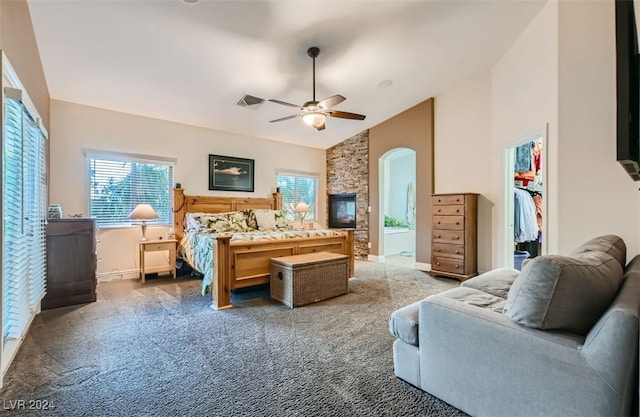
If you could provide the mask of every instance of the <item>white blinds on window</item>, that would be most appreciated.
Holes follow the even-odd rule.
[[[160,217],[146,222],[150,224],[173,224],[172,200],[173,170],[173,162],[157,161],[142,161],[126,155],[110,155],[88,154],[90,178],[90,215],[97,218],[97,223],[101,226],[119,226],[132,224],[128,216],[138,204],[150,204]]]
[[[45,137],[18,100],[5,97],[4,104],[3,179],[2,183],[3,201],[3,260],[2,264],[3,284],[3,340],[21,337],[26,329],[30,315],[37,307],[45,292],[45,272],[46,180]]]

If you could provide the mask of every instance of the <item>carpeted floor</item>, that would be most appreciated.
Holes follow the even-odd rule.
[[[209,308],[211,298],[200,296],[200,281],[189,278],[148,280],[146,284],[131,280],[99,283],[97,303],[45,311],[35,319],[20,351],[5,377],[5,387],[0,392],[3,409],[16,415],[103,416],[316,416],[465,416],[462,412],[393,376],[392,337],[388,330],[388,315],[397,308],[459,284],[453,280],[431,278],[427,273],[396,266],[357,261],[355,278],[349,281],[349,294],[311,305],[290,309],[269,299],[267,289],[232,294],[235,308],[218,312]],[[15,400],[43,400],[39,405],[52,405],[55,409],[36,412],[16,409]]]

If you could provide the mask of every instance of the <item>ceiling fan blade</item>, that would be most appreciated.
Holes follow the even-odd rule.
[[[300,114],[296,115],[293,115],[277,119],[269,121],[272,122],[277,122],[291,119],[295,118],[299,118],[301,115]]]
[[[332,117],[343,118],[347,119],[360,120],[364,120],[366,116],[364,115],[357,114],[353,113],[334,110],[330,111],[328,111],[327,114]]]
[[[274,99],[269,99],[270,102],[272,102],[283,105],[300,109],[301,110],[305,109],[302,106]]]
[[[318,107],[320,107],[324,109],[328,109],[335,106],[340,103],[346,100],[345,96],[339,95],[335,95],[330,97],[329,97],[322,101],[318,103]]]

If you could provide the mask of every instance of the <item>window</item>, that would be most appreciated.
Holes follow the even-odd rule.
[[[97,225],[101,227],[120,227],[134,225],[128,216],[138,204],[148,204],[152,206],[158,215],[158,219],[147,220],[147,224],[162,224],[169,225],[173,224],[172,202],[173,170],[175,160],[115,153],[87,152],[89,168],[90,197],[89,208],[90,216],[95,217]]]
[[[294,209],[297,204],[301,202],[306,203],[310,208],[310,212],[305,216],[305,220],[317,220],[317,198],[318,180],[317,176],[300,174],[279,172],[277,175],[277,184],[283,197],[283,208],[287,220],[292,221],[297,220],[295,216]]]

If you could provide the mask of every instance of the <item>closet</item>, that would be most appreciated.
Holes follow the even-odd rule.
[[[537,137],[520,145],[515,148],[513,173],[514,185],[514,211],[513,215],[514,225],[514,266],[519,269],[523,259],[536,257],[541,254],[543,222],[543,195],[542,148],[543,144],[542,137]]]

